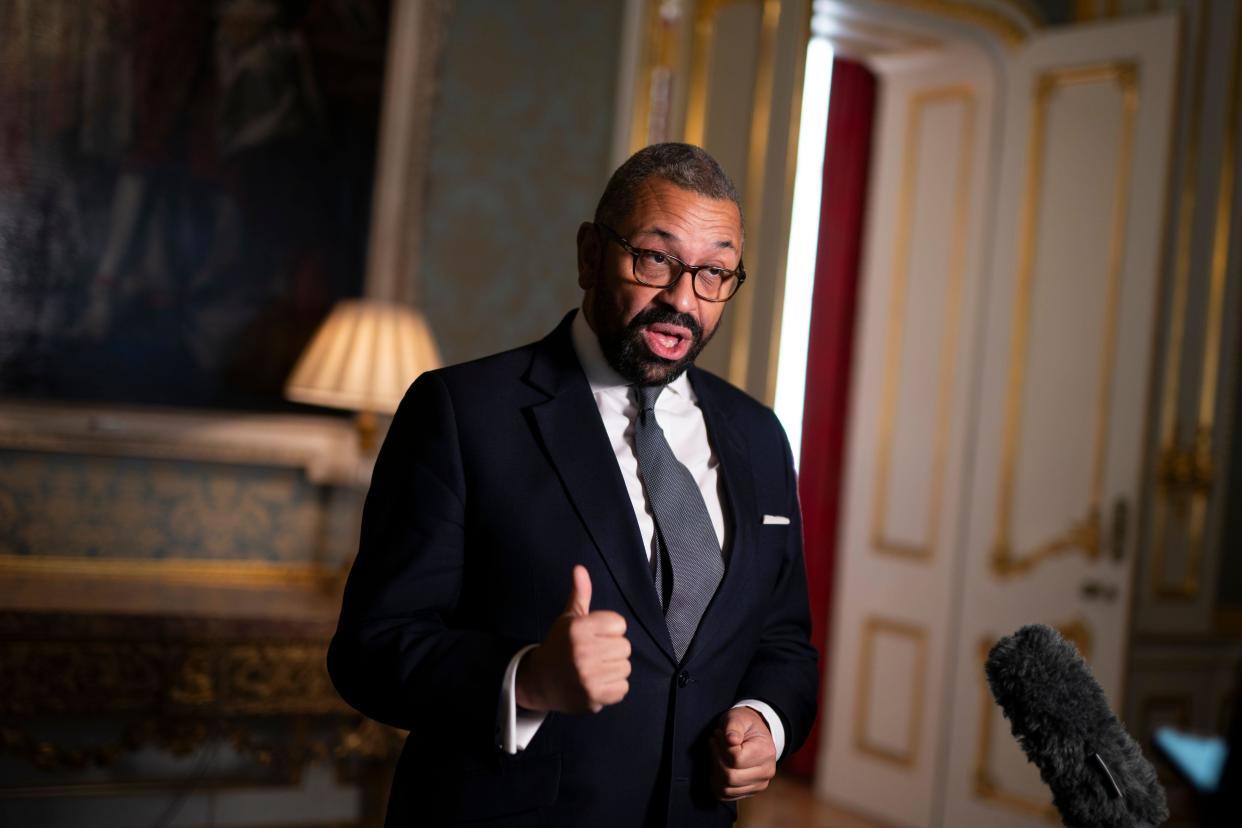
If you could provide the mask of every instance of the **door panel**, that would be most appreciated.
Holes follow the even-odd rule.
[[[927,825],[932,817],[951,638],[950,627],[964,448],[968,441],[970,346],[977,326],[981,238],[989,140],[993,127],[991,70],[984,58],[970,52],[942,52],[884,71],[868,214],[843,514],[826,720],[827,738],[820,751],[818,792],[851,808],[899,825]]]
[[[1043,34],[1015,59],[1008,73],[994,244],[991,251],[974,449],[963,550],[965,563],[953,689],[944,826],[1032,826],[1048,824],[1050,793],[1016,746],[981,677],[988,644],[1028,622],[1056,625],[1079,645],[1113,706],[1120,704],[1131,584],[1134,508],[1139,490],[1170,128],[1176,28],[1169,16]]]
[[[817,791],[847,807],[896,825],[1035,826],[1055,821],[1049,793],[1016,744],[984,681],[983,662],[993,641],[1028,622],[1052,623],[1080,647],[1114,705],[1121,698],[1135,510],[1139,481],[1171,113],[1176,18],[1162,17],[1040,33],[998,62],[964,50],[879,67],[882,91],[863,270],[827,700]]]

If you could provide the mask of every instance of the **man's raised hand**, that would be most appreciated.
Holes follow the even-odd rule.
[[[629,688],[631,646],[626,636],[626,620],[615,611],[590,611],[592,587],[589,574],[584,566],[576,565],[573,570],[573,584],[564,613],[553,624],[544,641],[521,659],[516,678],[516,702],[523,708],[536,711],[554,711],[571,713],[596,712],[623,699]]]

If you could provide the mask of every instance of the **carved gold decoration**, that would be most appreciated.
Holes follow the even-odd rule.
[[[688,93],[684,132],[685,142],[701,146],[704,142],[706,131],[708,87],[708,73],[711,57],[711,45],[715,30],[715,17],[728,0],[700,0],[696,5],[692,28],[692,40],[688,81]],[[754,0],[739,0],[744,3]]]
[[[763,0],[761,28],[752,112],[744,197],[746,212],[752,222],[746,244],[751,261],[759,261],[766,225],[762,209],[772,103],[777,40],[782,5],[780,0]],[[729,380],[738,387],[747,388],[754,317],[755,291],[749,290],[739,295],[735,301],[733,329],[730,345]]]
[[[152,746],[181,757],[220,742],[260,764],[296,774],[309,763],[332,759],[387,760],[396,754],[401,735],[353,713],[335,693],[326,671],[325,656],[329,627],[325,624],[127,617],[0,613],[0,749],[49,771],[111,766],[133,751]],[[60,720],[67,716],[115,722],[120,730],[116,738],[90,745],[67,745],[37,736],[32,729],[39,721]],[[61,777],[51,785],[0,786],[0,797],[121,794],[175,783],[146,780],[66,784]]]
[[[1168,374],[1162,408],[1163,444],[1157,469],[1152,574],[1155,597],[1175,601],[1195,601],[1200,595],[1200,572],[1206,539],[1206,518],[1214,481],[1213,450],[1225,288],[1232,221],[1232,206],[1237,174],[1237,143],[1242,111],[1237,100],[1242,93],[1242,15],[1236,15],[1230,86],[1226,99],[1230,102],[1223,140],[1214,230],[1198,411],[1198,424],[1189,447],[1181,445],[1181,424],[1174,414],[1180,394],[1180,374],[1185,325],[1190,262],[1190,244],[1193,210],[1193,184],[1184,184],[1181,221],[1178,228],[1179,247],[1170,325],[1170,344],[1166,362]],[[1191,114],[1187,165],[1183,172],[1183,180],[1195,178],[1205,65],[1208,58],[1206,48],[1212,5],[1207,3],[1200,9],[1193,110]],[[1167,551],[1172,542],[1169,523],[1175,521],[1187,527],[1185,567],[1179,580],[1168,580],[1166,571]]]
[[[1215,479],[1210,430],[1204,426],[1196,430],[1194,446],[1188,449],[1179,448],[1176,444],[1167,445],[1161,453],[1156,470],[1157,501],[1156,508],[1156,540],[1153,546],[1153,592],[1159,600],[1192,601],[1198,597],[1200,589],[1200,573],[1203,550],[1203,530],[1204,510]],[[1169,580],[1166,570],[1170,540],[1168,533],[1170,518],[1190,525],[1184,570],[1177,580]]]
[[[747,259],[758,260],[764,221],[762,208],[772,103],[778,29],[782,8],[781,0],[732,0],[736,3],[760,5],[761,19],[747,156],[747,166],[743,195],[745,210],[750,219],[746,242]],[[723,7],[730,4],[729,0],[700,0],[695,9],[690,59],[684,141],[701,146],[706,142],[708,89],[717,17]],[[755,298],[753,290],[740,292],[733,302],[728,368],[728,379],[739,387],[747,387]]]
[[[1111,387],[1118,320],[1126,213],[1128,206],[1135,118],[1138,104],[1137,65],[1128,61],[1051,70],[1037,78],[1029,137],[1024,199],[1021,213],[1017,290],[1014,304],[996,535],[991,556],[993,572],[1002,577],[1027,572],[1047,558],[1079,549],[1091,559],[1101,553],[1101,506],[1107,450],[1108,425],[1111,413]],[[1015,496],[1015,487],[1035,266],[1035,251],[1047,115],[1053,97],[1061,88],[1092,83],[1117,83],[1122,97],[1123,119],[1109,253],[1106,310],[1095,426],[1094,459],[1089,501],[1083,517],[1068,527],[1062,534],[1023,552],[1015,550],[1010,535]]]
[[[123,713],[148,710],[154,707],[187,712],[205,708],[218,715],[309,714],[343,713],[348,711],[331,686],[324,663],[326,647],[317,643],[214,644],[144,641],[8,641],[0,644],[0,674],[6,675],[0,698],[0,715]]]
[[[931,559],[939,529],[944,473],[947,463],[949,430],[957,354],[957,338],[962,283],[965,260],[975,113],[975,92],[968,85],[922,90],[911,98],[906,117],[903,175],[897,221],[895,262],[890,291],[880,417],[875,502],[872,513],[871,544],[876,551],[920,559]],[[892,540],[885,533],[902,348],[914,218],[914,189],[918,166],[918,143],[924,109],[932,104],[960,104],[962,111],[962,133],[959,145],[952,242],[948,264],[948,288],[945,295],[944,329],[940,346],[939,390],[937,396],[932,474],[930,479],[927,535],[922,543],[912,544]]]
[[[670,3],[659,0],[647,0],[643,13],[643,27],[645,34],[642,39],[640,67],[636,75],[636,82],[634,114],[631,126],[630,153],[635,152],[649,144],[671,139],[671,108],[674,72],[681,13],[679,3]]]
[[[999,784],[991,770],[991,749],[993,720],[1000,715],[989,690],[984,669],[989,652],[996,643],[995,639],[985,637],[980,641],[978,655],[981,700],[979,732],[975,764],[973,792],[975,797],[1018,812],[1046,819],[1051,823],[1060,823],[1059,813],[1050,801],[1040,801],[1005,789]],[[1089,659],[1091,646],[1090,632],[1084,620],[1078,619],[1057,627],[1062,637],[1074,644],[1084,659]]]
[[[927,668],[927,631],[913,624],[873,616],[865,621],[861,639],[861,656],[856,691],[853,741],[856,752],[905,768],[913,767],[917,759],[921,733],[924,696],[922,690],[926,682]],[[874,696],[872,681],[875,641],[880,634],[908,638],[914,643],[916,654],[913,672],[910,677],[910,691],[911,707],[908,718],[907,744],[902,751],[875,744],[869,740],[866,731],[867,713]]]
[[[1181,184],[1176,231],[1176,248],[1165,367],[1164,389],[1159,420],[1163,446],[1155,469],[1156,489],[1154,505],[1152,591],[1159,598],[1193,599],[1198,593],[1196,549],[1190,548],[1186,571],[1180,583],[1170,584],[1164,579],[1171,516],[1183,520],[1188,517],[1187,498],[1178,494],[1203,476],[1196,466],[1197,453],[1184,450],[1180,445],[1181,424],[1176,415],[1181,379],[1181,365],[1185,336],[1191,255],[1191,234],[1196,208],[1196,191],[1203,103],[1207,37],[1210,29],[1211,3],[1198,7],[1190,111],[1187,120],[1186,149],[1182,156]]]
[[[83,577],[201,585],[249,587],[292,586],[326,587],[339,581],[343,571],[318,565],[280,564],[243,560],[143,559],[113,559],[78,556],[24,555],[0,555],[0,576],[16,576],[29,575],[63,577]]]

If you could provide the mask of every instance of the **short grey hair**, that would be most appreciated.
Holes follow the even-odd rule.
[[[668,142],[650,145],[636,152],[614,172],[605,188],[595,211],[594,223],[615,227],[628,217],[634,207],[636,193],[641,184],[651,178],[661,179],[683,189],[714,199],[728,199],[736,205],[741,217],[742,208],[735,185],[717,161],[701,147],[689,144]]]

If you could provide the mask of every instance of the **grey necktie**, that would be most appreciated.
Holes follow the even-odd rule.
[[[643,484],[655,518],[658,559],[653,567],[656,590],[664,602],[666,623],[678,661],[682,659],[694,635],[704,611],[716,591],[724,572],[722,551],[700,490],[689,470],[674,455],[655,416],[654,405],[664,386],[636,387],[639,405],[639,415],[634,427],[634,445]],[[671,576],[671,589],[664,581]]]

